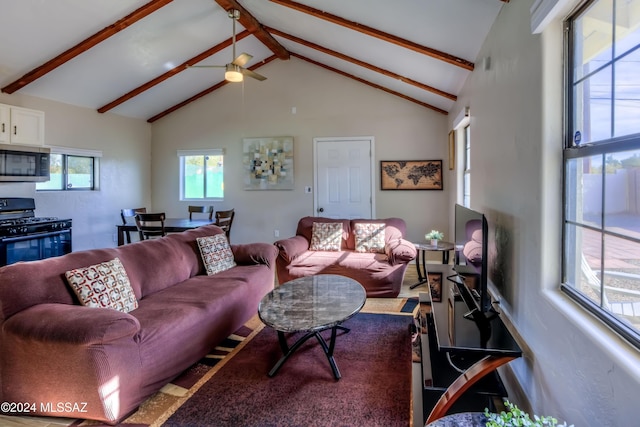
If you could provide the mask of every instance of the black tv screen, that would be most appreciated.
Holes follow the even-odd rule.
[[[487,288],[488,228],[485,216],[481,213],[458,204],[455,205],[455,239],[456,253],[454,269],[474,296],[477,304],[477,309],[484,313],[491,310],[491,299],[488,293]],[[470,311],[475,307],[469,307]]]

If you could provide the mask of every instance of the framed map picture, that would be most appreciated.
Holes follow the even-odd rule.
[[[424,160],[420,161],[381,161],[381,190],[443,190],[442,160]]]

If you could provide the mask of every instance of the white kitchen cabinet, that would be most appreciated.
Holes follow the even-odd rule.
[[[0,142],[5,143],[9,143],[10,139],[9,134],[10,136],[10,130],[9,132],[10,124],[10,105],[0,104]]]
[[[44,143],[44,112],[25,108],[12,106],[4,104],[0,104],[0,142],[13,144],[42,146]]]

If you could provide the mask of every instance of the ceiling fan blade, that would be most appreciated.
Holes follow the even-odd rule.
[[[227,66],[223,65],[189,65],[188,68],[224,68]]]
[[[234,64],[242,67],[243,66],[249,61],[253,58],[253,56],[247,53],[242,53],[236,57],[232,62]]]
[[[260,81],[264,81],[267,78],[251,70],[242,68],[242,74],[246,76],[251,77]]]

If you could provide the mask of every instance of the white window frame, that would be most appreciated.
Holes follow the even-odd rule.
[[[471,180],[471,148],[470,125],[468,124],[463,128],[464,142],[464,160],[462,184],[462,203],[464,207],[470,208],[471,190],[470,186]]]
[[[179,199],[181,201],[224,201],[224,193],[222,197],[217,197],[187,198],[185,195],[185,157],[190,156],[220,156],[225,157],[225,153],[224,149],[191,149],[187,150],[177,150],[177,156],[179,160],[180,167],[179,178],[179,186],[180,190]],[[206,178],[205,180],[205,195],[206,193]],[[223,183],[224,181],[224,168],[223,170]]]
[[[563,281],[561,289],[584,308],[632,344],[640,349],[640,327],[634,327],[623,317],[614,313],[612,306],[607,301],[606,293],[609,287],[605,280],[605,261],[608,249],[606,243],[611,240],[633,244],[640,244],[640,239],[633,236],[629,230],[607,228],[605,201],[607,197],[606,181],[611,174],[606,171],[606,157],[612,154],[640,150],[640,132],[616,137],[616,124],[620,124],[624,118],[618,118],[614,100],[619,99],[617,81],[615,72],[611,73],[610,95],[605,92],[605,98],[599,91],[598,96],[611,102],[611,107],[607,110],[610,116],[585,110],[584,102],[593,102],[593,98],[582,99],[589,96],[587,87],[579,86],[606,66],[615,71],[629,51],[617,52],[612,46],[610,63],[601,65],[593,70],[587,69],[588,74],[574,76],[575,53],[579,47],[577,42],[573,40],[574,27],[578,29],[577,23],[589,7],[602,0],[587,0],[565,22],[566,105],[565,112],[565,129],[563,159],[563,257]],[[602,165],[599,192],[602,205],[597,221],[583,218],[581,205],[586,186],[583,181],[586,174],[583,170],[591,159],[599,159]],[[584,233],[600,236],[600,266],[595,268],[587,267],[582,247]],[[610,118],[611,128],[609,136],[590,137],[589,131],[580,128],[594,119]],[[590,298],[585,291],[581,290],[579,284],[585,280],[591,283],[599,283],[600,291],[594,289],[595,295]],[[640,86],[640,79],[637,74],[631,81],[624,81],[626,85]],[[589,168],[589,173],[592,177],[595,173]],[[631,50],[640,48],[639,44]],[[613,28],[615,22],[609,22]]]
[[[466,207],[470,207],[470,199],[471,195],[470,182],[471,174],[470,143],[471,145],[470,128],[471,123],[470,116],[470,107],[464,107],[455,118],[453,122],[453,128],[456,133],[456,140],[461,140],[462,144],[456,144],[456,157],[460,159],[457,163],[460,171],[457,176],[460,181],[458,185],[458,202]]]
[[[46,192],[59,191],[100,191],[100,159],[103,155],[102,150],[95,150],[78,148],[54,146],[49,146],[51,155],[63,155],[63,172],[63,188],[47,189],[49,188],[38,188],[44,185],[40,183],[36,183],[36,191]],[[92,186],[88,187],[76,187],[70,186],[67,171],[68,158],[71,157],[83,157],[92,159],[93,166],[91,182],[92,182]]]

